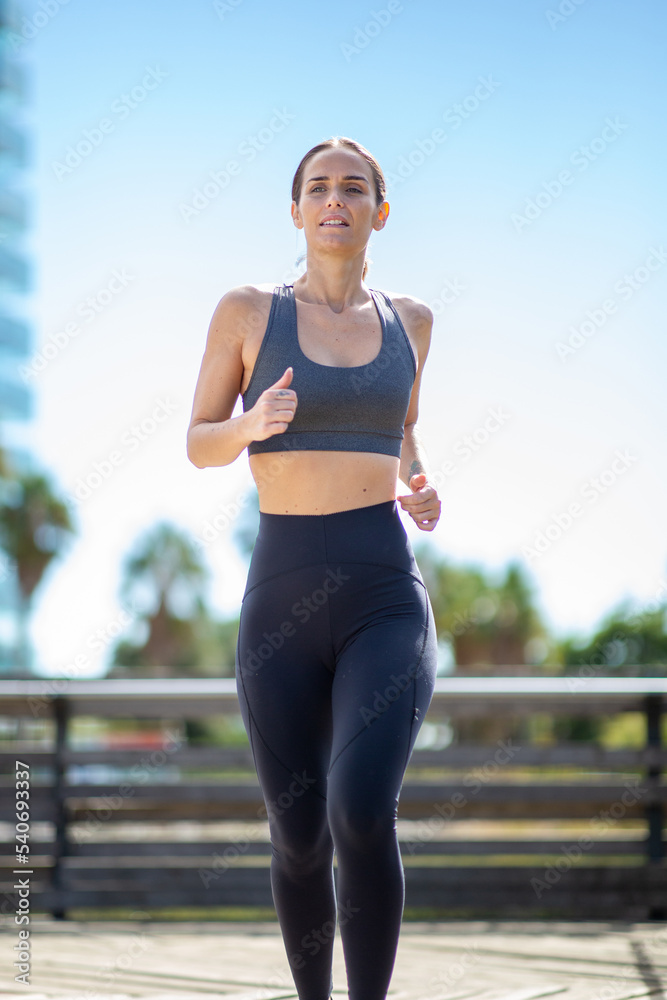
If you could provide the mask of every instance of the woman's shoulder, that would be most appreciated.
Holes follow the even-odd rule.
[[[412,295],[382,289],[383,293],[387,295],[396,309],[405,328],[418,339],[429,336],[433,324],[434,314],[430,306],[424,301]]]
[[[214,312],[213,327],[226,331],[228,336],[240,335],[243,340],[249,331],[265,327],[271,307],[272,298],[276,283],[248,283],[230,288],[221,297]]]
[[[267,284],[247,284],[232,287],[222,295],[216,306],[211,319],[207,339],[207,349],[217,352],[221,351],[225,353],[252,350],[254,345],[260,342],[266,329],[271,307],[272,295],[275,285]]]
[[[250,306],[262,306],[268,299],[269,305],[277,283],[248,283],[230,288],[221,298],[219,304],[232,308],[242,308]]]

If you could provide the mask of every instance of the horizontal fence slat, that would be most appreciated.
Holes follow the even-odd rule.
[[[667,895],[667,868],[650,871],[634,868],[571,868],[550,886],[545,881],[545,867],[516,869],[506,868],[459,868],[427,869],[405,867],[405,908],[425,907],[460,913],[469,910],[479,911],[480,903],[490,913],[508,917],[530,914],[590,913],[592,918],[617,919],[620,911],[624,919],[643,920],[649,918],[652,910],[661,908]],[[189,871],[190,879],[177,885],[166,881],[161,885],[140,885],[131,878],[86,885],[68,881],[58,897],[47,887],[32,896],[34,909],[51,908],[57,902],[67,908],[81,907],[160,908],[178,906],[273,906],[268,868],[230,868],[205,888],[196,870]]]
[[[556,855],[572,849],[584,835],[589,837],[583,852],[586,856],[644,856],[646,849],[646,839],[591,840],[589,833],[558,840],[437,840],[415,834],[414,838],[399,839],[400,852],[410,858],[422,855],[456,856],[467,855]],[[239,837],[239,841],[187,842],[142,842],[68,843],[66,860],[114,859],[123,863],[125,859],[210,857],[217,855],[230,858],[268,856],[272,853],[270,841],[249,841]],[[52,843],[32,845],[30,865],[38,864],[42,867],[51,863]],[[0,869],[4,860],[13,856],[14,852],[9,844],[0,846]]]
[[[263,818],[260,813],[259,799],[256,804],[248,802],[194,803],[177,803],[171,808],[163,807],[159,812],[148,807],[113,810],[109,813],[97,811],[85,806],[68,810],[70,822],[91,826],[94,832],[107,823],[148,822],[208,821],[237,819],[252,820]],[[590,820],[602,810],[585,802],[541,803],[530,803],[521,801],[493,803],[473,800],[457,811],[457,817],[463,819],[496,820]],[[436,817],[432,802],[421,804],[399,805],[398,819],[427,820]],[[643,818],[643,812],[639,806],[627,808],[623,818],[629,820],[639,820]]]
[[[51,714],[54,697],[66,697],[73,715],[94,715],[102,710],[105,717],[131,715],[135,718],[192,718],[223,713],[239,713],[235,678],[199,678],[131,679],[109,678],[96,680],[0,680],[0,714],[44,718]],[[667,677],[587,677],[581,674],[571,677],[543,677],[507,676],[469,677],[464,675],[437,679],[429,713],[430,718],[487,714],[501,707],[508,716],[540,711],[595,715],[628,711],[643,711],[647,695],[667,696]],[[642,669],[632,665],[627,671]]]
[[[423,893],[431,892],[440,893],[446,888],[465,890],[467,886],[487,887],[488,895],[504,892],[509,887],[529,889],[531,893],[546,895],[562,884],[570,883],[579,890],[600,891],[616,890],[622,887],[631,887],[633,894],[645,893],[658,903],[667,889],[667,868],[628,866],[589,866],[574,864],[559,871],[553,865],[492,867],[449,866],[437,868],[405,865],[405,877],[413,886],[420,886]],[[82,889],[105,885],[110,889],[127,891],[144,886],[165,889],[178,885],[204,889],[203,896],[226,884],[271,883],[269,866],[232,866],[220,870],[195,865],[186,867],[136,867],[97,869],[65,868],[61,875],[67,889]],[[3,879],[0,888],[3,892],[11,891],[11,883]],[[212,876],[207,886],[202,873]],[[43,888],[47,883],[43,880],[38,884]]]
[[[449,800],[458,794],[463,797],[501,801],[511,798],[534,801],[587,801],[614,802],[624,795],[626,799],[664,801],[667,797],[667,786],[624,780],[598,782],[590,781],[504,781],[500,782],[487,780],[473,773],[469,778],[429,782],[417,781],[404,782],[400,797],[407,803]],[[109,784],[73,783],[65,786],[64,793],[68,801],[95,799],[120,800],[129,802],[148,799],[169,804],[175,802],[256,801],[260,785],[255,778],[247,781],[223,780],[214,783],[182,784],[165,782],[158,784],[136,784],[131,781]],[[48,788],[33,786],[38,798],[47,798]],[[13,789],[5,787],[5,801],[15,801]]]
[[[68,748],[63,755],[63,763],[69,766],[105,766],[130,767],[140,765],[150,766],[166,752],[168,764],[192,769],[243,767],[254,768],[250,747],[196,747],[184,746],[173,750],[156,748],[79,750]],[[594,745],[561,744],[547,747],[523,746],[508,760],[502,764],[503,769],[552,766],[563,766],[612,770],[627,768],[663,767],[667,765],[667,749],[647,748],[632,750],[610,750]],[[409,769],[437,767],[468,768],[493,763],[497,746],[457,745],[435,750],[414,750],[409,763]],[[0,750],[0,767],[13,770],[16,758],[29,762],[33,768],[45,769],[54,767],[55,755],[51,750],[17,746],[10,752]]]
[[[628,784],[490,783],[407,783],[402,787],[398,816],[406,819],[429,818],[443,822],[463,817],[506,818],[585,818],[611,811],[613,822],[641,817],[647,804],[664,803],[667,799],[667,785]],[[122,785],[75,785],[64,788],[65,805],[70,822],[87,820],[97,826],[109,821],[195,819],[229,818],[266,819],[266,809],[257,780],[243,783],[234,782],[200,785],[131,786],[124,793]],[[53,805],[45,794],[36,798],[30,809],[33,820],[53,818]]]

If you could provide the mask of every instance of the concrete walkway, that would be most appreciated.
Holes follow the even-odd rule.
[[[134,997],[155,1000],[293,1000],[296,996],[277,923],[62,922],[41,916],[30,925],[30,985],[14,982],[14,945],[18,943],[18,927],[5,925],[0,937],[0,1000],[129,1000]],[[404,923],[388,1000],[530,1000],[554,995],[559,1000],[627,1000],[646,997],[667,1000],[667,924],[442,922]],[[347,987],[339,931],[335,941],[334,1000],[347,1000]]]

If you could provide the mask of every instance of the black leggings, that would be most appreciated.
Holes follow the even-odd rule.
[[[325,515],[282,515],[262,513],[241,611],[236,670],[239,701],[265,803],[272,845],[271,882],[274,901],[299,1000],[327,1000],[331,992],[333,941],[338,917],[345,959],[350,1000],[384,1000],[393,971],[404,903],[404,874],[397,840],[396,815],[404,772],[433,693],[437,651],[431,606],[394,500],[367,507]],[[337,856],[337,883],[333,876],[333,850]]]

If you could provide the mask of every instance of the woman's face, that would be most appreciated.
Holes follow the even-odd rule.
[[[374,180],[370,164],[356,152],[343,148],[325,149],[313,156],[305,166],[299,203],[292,202],[292,217],[297,228],[303,229],[309,247],[331,250],[337,247],[354,254],[365,250],[371,233],[384,227],[389,210],[387,201],[377,206]]]

